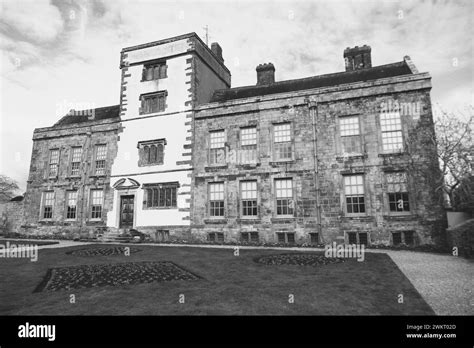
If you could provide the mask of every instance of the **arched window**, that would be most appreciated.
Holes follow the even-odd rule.
[[[149,163],[150,161],[150,150],[148,146],[145,146],[144,149],[144,161],[145,163]]]
[[[161,143],[157,145],[157,163],[162,164],[164,160],[164,147]]]
[[[153,144],[150,148],[150,161],[148,162],[152,163],[156,163],[157,159],[157,147],[154,145]]]

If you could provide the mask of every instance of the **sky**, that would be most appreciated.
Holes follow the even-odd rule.
[[[0,0],[0,173],[14,178],[25,191],[32,148],[32,135],[35,128],[51,126],[71,108],[86,108],[119,104],[120,80],[119,60],[121,48],[192,32],[196,32],[205,42],[205,27],[208,26],[209,42],[217,42],[222,46],[225,62],[232,75],[232,87],[256,84],[255,66],[271,61],[276,67],[275,77],[278,81],[344,71],[343,49],[366,44],[372,47],[372,66],[402,61],[405,55],[409,55],[420,72],[429,72],[432,77],[432,102],[436,107],[454,113],[461,112],[474,103],[473,83],[474,79],[473,58],[473,0],[433,1],[370,1],[364,0],[342,1],[274,1],[254,0],[236,1],[66,0]]]

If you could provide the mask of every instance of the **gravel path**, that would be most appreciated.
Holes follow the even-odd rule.
[[[412,283],[425,300],[431,307],[437,315],[474,315],[474,262],[460,257],[427,253],[406,251],[387,251],[387,253]]]

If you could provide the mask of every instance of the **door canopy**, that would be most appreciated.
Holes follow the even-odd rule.
[[[115,183],[113,186],[114,189],[118,190],[122,190],[135,189],[140,187],[140,183],[137,181],[133,179],[129,178],[122,178],[115,182]]]

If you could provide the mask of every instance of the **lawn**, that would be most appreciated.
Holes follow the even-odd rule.
[[[0,314],[5,315],[380,315],[430,315],[435,314],[388,255],[380,253],[366,253],[364,263],[353,259],[323,264],[311,264],[304,266],[289,264],[267,264],[255,262],[265,256],[292,253],[287,251],[269,250],[240,250],[240,255],[235,257],[232,249],[217,249],[134,245],[131,253],[127,256],[121,253],[122,248],[114,248],[120,252],[96,252],[95,248],[113,248],[118,246],[108,244],[39,250],[38,262],[31,262],[27,259],[0,259]],[[322,251],[304,252],[305,260],[312,255],[322,256]],[[47,285],[48,280],[54,273],[56,277]],[[66,290],[63,284],[69,284],[74,287]],[[398,302],[399,294],[403,295],[403,303]],[[75,303],[70,303],[71,294],[75,296]],[[177,272],[183,276],[175,277],[173,272]],[[151,271],[146,270],[140,265],[146,265]],[[289,303],[290,294],[295,303]],[[303,252],[294,251],[299,255]]]

